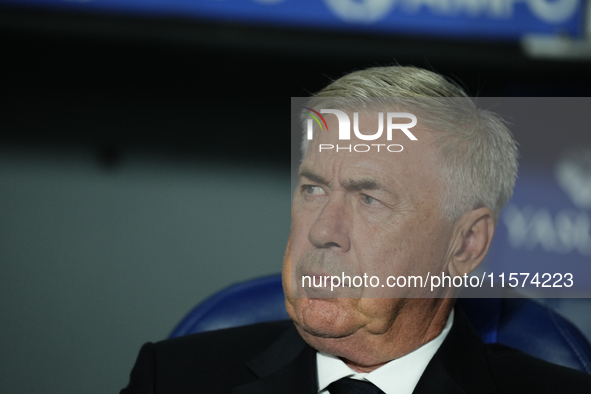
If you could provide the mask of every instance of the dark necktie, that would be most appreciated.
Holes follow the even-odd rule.
[[[343,378],[330,384],[327,388],[330,394],[386,394],[376,386],[370,382],[347,378]]]

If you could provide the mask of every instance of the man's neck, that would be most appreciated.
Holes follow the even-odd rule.
[[[427,366],[442,344],[452,328],[454,311],[452,310],[444,328],[437,337],[413,351],[401,357],[384,364],[370,372],[354,370],[342,360],[320,352],[316,354],[317,362],[318,381],[319,393],[326,394],[326,388],[333,382],[346,377],[354,379],[369,381],[381,389],[384,393],[393,394],[411,394],[424,372]]]
[[[405,306],[405,312],[420,310],[424,313],[407,313],[401,314],[396,317],[387,331],[380,333],[375,333],[368,330],[359,331],[349,336],[341,338],[321,338],[308,335],[302,335],[310,345],[320,351],[340,358],[353,370],[360,373],[369,373],[384,365],[392,360],[397,359],[417,349],[437,337],[442,331],[445,326],[454,303],[453,299],[426,300],[414,300],[416,305],[412,307]],[[432,303],[431,308],[425,308],[425,303]]]
[[[448,320],[450,313],[453,308],[453,302],[450,305],[445,307],[444,310],[439,309],[440,313],[436,314],[430,325],[428,327],[426,333],[416,342],[416,347],[399,357],[392,358],[394,359],[402,357],[407,354],[421,347],[430,342],[439,336],[448,322]],[[361,365],[345,358],[341,358],[344,363],[358,373],[368,373],[373,371],[392,361],[391,359],[374,365]]]

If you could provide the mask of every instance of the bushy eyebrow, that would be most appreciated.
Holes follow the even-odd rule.
[[[362,178],[360,179],[352,179],[344,180],[342,183],[344,188],[351,190],[359,191],[360,190],[376,190],[381,189],[388,190],[383,187],[381,183],[376,180],[367,178]]]
[[[397,198],[399,197],[398,195],[376,179],[372,178],[362,177],[358,179],[346,179],[341,182],[342,185],[345,189],[353,191],[370,190],[382,190]],[[328,185],[331,183],[321,176],[315,173],[311,170],[307,168],[301,168],[299,174],[299,178],[304,177],[313,182],[323,185]]]
[[[313,182],[325,185],[329,185],[329,182],[321,176],[306,168],[301,168],[299,172],[299,176],[300,178],[304,177],[308,179]]]

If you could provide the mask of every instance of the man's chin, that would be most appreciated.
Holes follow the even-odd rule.
[[[316,298],[298,298],[293,300],[293,310],[290,314],[303,337],[310,336],[321,338],[341,338],[349,336],[358,331],[364,324],[363,320],[356,312],[355,304],[357,300],[353,299],[336,299],[332,298],[328,299]]]

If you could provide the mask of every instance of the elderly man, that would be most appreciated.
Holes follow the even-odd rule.
[[[591,378],[583,373],[549,364],[500,345],[483,345],[459,308],[454,308],[453,290],[447,286],[435,290],[418,286],[390,286],[387,277],[423,278],[429,273],[461,277],[477,268],[490,246],[499,212],[511,195],[517,169],[517,149],[509,131],[494,114],[478,110],[461,89],[435,73],[410,67],[383,67],[356,72],[339,79],[313,97],[307,107],[317,126],[304,128],[303,159],[292,209],[292,227],[284,262],[283,279],[287,310],[293,322],[274,322],[183,337],[143,346],[125,393],[371,393],[401,394],[420,393],[591,393]],[[372,283],[354,284],[345,277],[375,276]],[[403,126],[410,118],[418,122]]]

